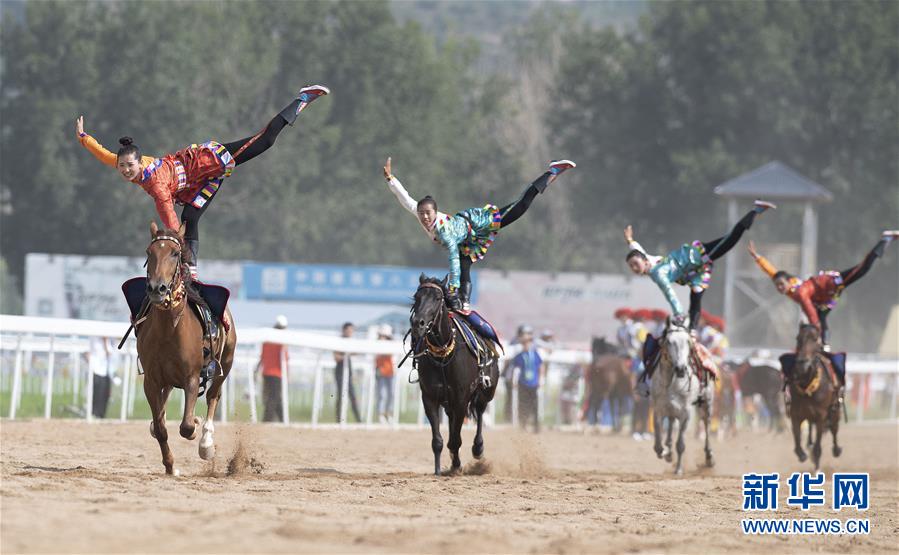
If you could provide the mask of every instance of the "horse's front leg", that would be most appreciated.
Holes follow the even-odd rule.
[[[144,392],[151,410],[152,417],[151,426],[151,435],[156,438],[160,448],[162,456],[162,460],[167,475],[172,475],[175,473],[174,466],[174,457],[171,449],[168,443],[168,438],[165,417],[165,405],[171,388],[160,388],[155,385],[152,380],[145,379],[144,384]]]
[[[824,418],[820,418],[816,423],[815,428],[815,438],[812,455],[814,466],[816,473],[819,469],[822,452],[822,447],[821,445],[823,436],[825,429],[825,423]]]
[[[653,411],[653,421],[654,441],[654,450],[657,456],[660,460],[663,456],[662,435],[662,424],[663,420],[657,411]]]
[[[455,471],[461,467],[461,461],[459,453],[462,443],[461,434],[461,430],[464,420],[464,407],[457,406],[450,416],[449,420],[450,434],[448,443],[448,447],[452,456],[452,470]]]
[[[432,449],[434,457],[434,474],[440,476],[440,462],[442,450],[444,445],[442,436],[440,432],[440,420],[439,403],[422,390],[422,401],[426,415],[430,424],[432,433]]]
[[[830,428],[833,438],[833,444],[832,453],[834,457],[838,457],[842,454],[842,449],[838,444],[838,434],[842,405],[838,404],[833,406],[830,415]]]
[[[802,419],[795,414],[791,414],[791,422],[794,439],[794,452],[797,456],[800,462],[805,462],[807,455],[803,449],[801,443],[802,438],[801,429]]]
[[[214,420],[218,403],[221,397],[221,391],[225,378],[224,376],[216,376],[213,381],[206,395],[207,405],[207,411],[206,418],[202,427],[202,433],[198,448],[199,456],[204,460],[209,460],[213,459],[215,454],[214,435]]]
[[[188,385],[184,388],[185,402],[184,412],[180,428],[180,435],[186,439],[191,440],[195,439],[197,435],[197,428],[200,423],[199,418],[195,416],[195,407],[198,395],[200,378],[198,374],[192,374],[189,378]]]
[[[675,471],[675,475],[683,475],[682,457],[685,447],[684,435],[689,424],[689,416],[690,412],[689,409],[685,409],[683,418],[677,419],[679,423],[678,437],[676,444],[677,455]]]
[[[672,416],[669,416],[668,421],[668,428],[666,432],[666,438],[665,445],[664,458],[667,462],[671,463],[673,459],[672,452],[672,438],[674,423],[679,421]]]

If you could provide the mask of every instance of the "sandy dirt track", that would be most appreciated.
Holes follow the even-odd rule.
[[[464,476],[431,477],[430,434],[424,430],[382,431],[316,430],[245,424],[217,425],[218,452],[214,464],[199,460],[194,443],[177,437],[177,422],[168,422],[180,478],[165,477],[156,442],[149,436],[147,423],[91,424],[75,421],[3,421],[0,425],[0,503],[0,552],[169,552],[214,553],[277,552],[526,552],[607,553],[611,552],[734,553],[769,552],[896,553],[899,540],[899,425],[848,426],[842,435],[844,454],[835,461],[826,442],[823,471],[867,471],[872,474],[871,509],[863,514],[844,511],[837,517],[869,517],[872,528],[870,536],[745,537],[740,530],[742,472],[810,470],[793,458],[789,437],[745,432],[731,441],[714,443],[718,465],[711,471],[699,469],[701,446],[694,438],[687,442],[686,477],[676,479],[670,466],[656,458],[649,442],[634,442],[630,437],[553,432],[535,436],[504,430],[486,432],[486,463],[472,466],[470,452],[471,430],[464,430],[463,462],[468,463]],[[834,517],[828,508],[805,513],[783,506],[774,516],[779,518]],[[240,446],[247,457],[229,473],[229,463]],[[788,494],[782,478],[781,505]]]

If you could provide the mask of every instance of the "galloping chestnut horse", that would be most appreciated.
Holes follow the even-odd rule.
[[[631,361],[617,354],[618,349],[603,338],[593,338],[592,345],[592,361],[588,369],[587,377],[588,415],[596,420],[597,425],[601,422],[603,402],[607,400],[612,421],[613,432],[620,432],[623,424],[622,419],[627,409],[627,403],[633,393],[633,377],[630,368]]]
[[[461,466],[459,451],[462,444],[461,429],[467,415],[476,419],[477,429],[472,448],[473,457],[480,460],[485,449],[482,434],[483,413],[494,396],[499,376],[498,362],[495,358],[489,361],[483,369],[483,374],[489,378],[489,385],[483,384],[477,359],[465,345],[462,337],[458,337],[445,301],[446,278],[442,282],[434,278],[426,278],[423,273],[420,278],[420,285],[415,294],[410,319],[412,344],[418,372],[424,410],[431,425],[435,475],[440,475],[443,440],[440,431],[440,408],[443,407],[449,419],[449,438],[448,447],[452,455],[452,471],[457,471]]]
[[[150,432],[158,441],[167,475],[174,474],[174,458],[168,443],[165,407],[172,388],[183,388],[185,396],[184,412],[180,427],[180,435],[189,440],[195,439],[200,421],[194,414],[200,383],[200,372],[204,365],[202,323],[188,304],[185,276],[189,276],[182,261],[184,224],[179,231],[159,229],[155,222],[150,225],[151,241],[147,251],[147,290],[150,306],[146,320],[139,326],[137,336],[137,350],[144,372],[144,391],[152,413]],[[206,394],[207,414],[199,447],[199,456],[208,461],[215,455],[213,422],[223,383],[231,369],[236,342],[236,334],[229,310],[225,316],[232,324],[226,336],[219,360],[222,374],[212,378]]]
[[[812,458],[816,472],[820,466],[822,436],[826,428],[830,429],[833,435],[833,457],[839,457],[842,451],[837,442],[840,415],[833,370],[830,362],[822,350],[822,344],[819,330],[814,325],[801,325],[798,334],[796,356],[789,381],[791,398],[790,407],[790,414],[794,439],[794,451],[801,463],[806,460],[807,456],[801,445],[801,425],[803,421],[809,421],[809,435],[814,428],[815,436],[812,452]]]

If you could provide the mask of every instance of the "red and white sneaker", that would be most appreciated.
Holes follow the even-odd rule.
[[[760,214],[769,209],[775,209],[777,208],[775,204],[770,202],[759,199],[756,199],[753,204],[754,204],[754,210]]]
[[[300,91],[297,98],[301,101],[296,110],[296,114],[298,114],[309,104],[319,97],[329,94],[330,90],[326,87],[321,85],[313,85],[302,88]]]
[[[572,161],[562,159],[564,160],[559,160],[551,161],[549,168],[549,172],[554,175],[558,175],[565,171],[576,167],[576,164]]]
[[[188,265],[188,269],[191,280],[195,282],[199,281],[198,274],[198,269],[197,265]]]
[[[894,240],[899,239],[899,230],[884,230],[882,233],[882,237],[890,241]]]

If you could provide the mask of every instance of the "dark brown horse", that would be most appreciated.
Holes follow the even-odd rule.
[[[151,241],[147,251],[147,296],[151,304],[146,319],[137,329],[137,350],[144,372],[144,390],[152,415],[150,430],[159,443],[165,468],[167,474],[174,474],[174,458],[168,443],[165,407],[172,388],[183,388],[185,397],[184,412],[180,427],[180,435],[189,440],[195,440],[200,422],[194,414],[200,383],[200,372],[204,365],[203,331],[200,319],[188,305],[188,273],[182,259],[184,245],[184,225],[179,231],[160,229],[153,222],[150,227]],[[223,383],[231,369],[236,342],[236,335],[231,316],[228,311],[225,318],[232,322],[219,353],[214,353],[223,372],[213,377],[206,393],[207,413],[199,446],[199,457],[209,461],[214,455],[213,422]]]
[[[831,363],[823,352],[820,333],[816,327],[809,325],[801,325],[797,340],[796,358],[788,378],[791,396],[790,414],[794,439],[794,450],[801,463],[806,460],[807,456],[801,445],[801,423],[806,420],[809,424],[809,432],[815,431],[814,445],[812,447],[812,458],[816,472],[820,466],[822,435],[828,427],[833,435],[833,456],[840,456],[842,449],[838,446],[837,437],[840,416],[837,392]]]
[[[594,338],[592,344],[592,361],[588,369],[586,382],[588,401],[588,412],[589,420],[598,423],[601,419],[603,401],[607,401],[612,421],[613,431],[618,432],[622,429],[622,418],[627,410],[627,404],[633,393],[633,375],[630,369],[631,361],[617,354],[617,348],[602,338]]]
[[[452,455],[452,472],[461,468],[459,450],[462,444],[461,431],[465,418],[470,415],[476,422],[477,428],[472,447],[472,456],[478,460],[483,456],[484,446],[482,433],[483,413],[494,396],[499,376],[498,364],[495,357],[486,361],[482,360],[483,367],[479,369],[478,360],[466,346],[454,328],[445,300],[446,279],[442,282],[434,278],[427,278],[422,274],[419,287],[416,292],[410,318],[412,345],[418,372],[423,406],[431,427],[435,474],[440,475],[443,440],[440,430],[440,407],[444,409],[449,419],[449,438],[448,447]]]
[[[752,366],[748,358],[735,368],[735,377],[743,398],[744,405],[752,401],[756,393],[760,396],[770,416],[768,429],[777,433],[781,433],[785,430],[783,415],[781,393],[783,385],[783,378],[781,372],[768,365]]]

